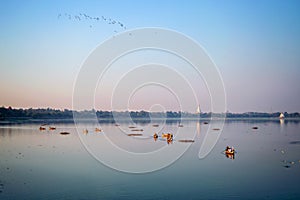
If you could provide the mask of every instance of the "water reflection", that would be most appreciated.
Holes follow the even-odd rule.
[[[283,126],[285,121],[283,120],[285,119],[279,119],[280,121],[280,125]]]
[[[226,153],[225,152],[225,156],[230,159],[235,159],[235,154],[233,153],[234,154]]]
[[[168,138],[167,140],[167,144],[172,144],[173,143],[173,139],[172,138]]]
[[[300,195],[299,187],[300,167],[300,128],[299,123],[290,123],[289,119],[284,119],[283,123],[277,119],[270,121],[256,122],[242,121],[226,122],[220,139],[210,154],[204,160],[199,160],[197,156],[202,140],[209,126],[199,121],[187,121],[180,130],[184,132],[196,131],[199,136],[184,155],[169,167],[149,174],[134,175],[117,172],[96,162],[85,150],[80,142],[74,125],[70,123],[54,123],[56,130],[39,131],[40,124],[19,124],[0,126],[0,182],[0,200],[13,199],[125,199],[205,199],[221,199],[245,199],[299,199]],[[177,145],[182,146],[187,144],[178,140],[186,138],[178,138],[174,134],[174,141],[170,141],[166,138],[162,138],[160,133],[150,125],[149,129],[144,129],[143,135],[148,139],[139,139],[123,135],[125,139],[124,143],[128,145],[129,150],[151,151],[162,147],[170,149]],[[120,129],[112,123],[101,123],[103,134],[97,133],[95,128],[99,124],[83,123],[79,133],[83,135],[83,130],[88,129],[89,133],[84,136],[87,140],[93,140],[90,144],[94,145],[102,152],[106,152],[107,148],[102,143],[105,133],[116,134],[117,140],[121,134],[115,133]],[[238,157],[234,154],[220,154],[227,145],[233,145],[238,151]],[[175,133],[178,128],[178,123],[172,123],[163,127],[165,132]],[[259,179],[260,190],[249,194],[249,188],[256,184]],[[251,126],[259,123],[259,129],[252,131]],[[59,133],[67,130],[70,134],[63,137]],[[131,125],[124,123],[123,125],[127,127]],[[182,184],[174,184],[179,180]],[[166,194],[165,190],[173,192]],[[152,192],[155,184],[155,193]],[[218,134],[216,131],[210,134]],[[158,136],[154,137],[155,131]],[[165,157],[171,155],[166,153]],[[280,134],[282,130],[285,134]],[[150,163],[154,161],[146,160]]]
[[[199,138],[200,135],[200,122],[198,121],[197,120],[196,124],[197,134]]]

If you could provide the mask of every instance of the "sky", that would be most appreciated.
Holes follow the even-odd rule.
[[[250,111],[265,112],[300,112],[300,86],[299,82],[300,72],[300,1],[265,1],[221,1],[6,1],[1,3],[0,22],[0,106],[10,106],[20,108],[40,107],[45,108],[72,109],[72,96],[74,83],[84,61],[96,47],[108,39],[125,31],[145,27],[158,27],[177,31],[190,37],[202,46],[218,68],[223,80],[226,94],[227,110],[231,112],[246,112]],[[155,107],[178,111],[178,103],[173,99],[174,95],[150,85],[143,90],[135,91],[128,104],[131,110],[150,110]],[[187,75],[196,91],[201,109],[207,112],[211,109],[208,91],[202,78],[196,79],[191,76]],[[110,82],[98,87],[103,89],[97,91],[95,108],[102,110],[110,110],[111,94]],[[84,13],[90,16],[110,18],[121,22],[126,26],[126,30],[116,24],[109,24],[101,19],[99,21],[75,20],[74,16]],[[117,80],[122,74],[117,65],[107,76]],[[191,112],[196,109],[194,105],[186,110]],[[126,58],[121,64],[125,66]],[[73,17],[69,21],[69,14]],[[182,85],[178,82],[178,89]]]

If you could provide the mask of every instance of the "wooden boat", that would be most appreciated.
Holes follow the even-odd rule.
[[[159,124],[154,124],[151,126],[155,127],[159,127]]]
[[[227,150],[226,152],[225,150],[225,154],[230,155],[234,155],[235,154],[235,150],[230,151]]]
[[[50,125],[49,130],[56,130],[56,127],[51,127]]]
[[[153,136],[153,138],[158,138],[158,134],[156,132]]]
[[[162,136],[163,138],[167,138],[168,139],[173,138],[173,134],[169,133],[163,133]]]
[[[41,130],[39,131],[46,130],[46,128],[41,126],[40,128],[39,126],[39,130]]]

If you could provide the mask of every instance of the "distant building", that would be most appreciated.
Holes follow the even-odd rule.
[[[200,105],[198,105],[196,112],[196,114],[200,114],[201,112]]]
[[[281,113],[279,117],[279,119],[283,119],[285,117],[283,113]]]

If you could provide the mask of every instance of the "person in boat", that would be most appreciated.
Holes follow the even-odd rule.
[[[173,134],[169,133],[162,133],[162,137],[168,139],[172,139],[173,138]]]
[[[231,150],[229,146],[227,146],[225,151],[228,152],[232,151]]]
[[[230,153],[234,153],[234,148],[232,147],[227,146],[225,152]]]

